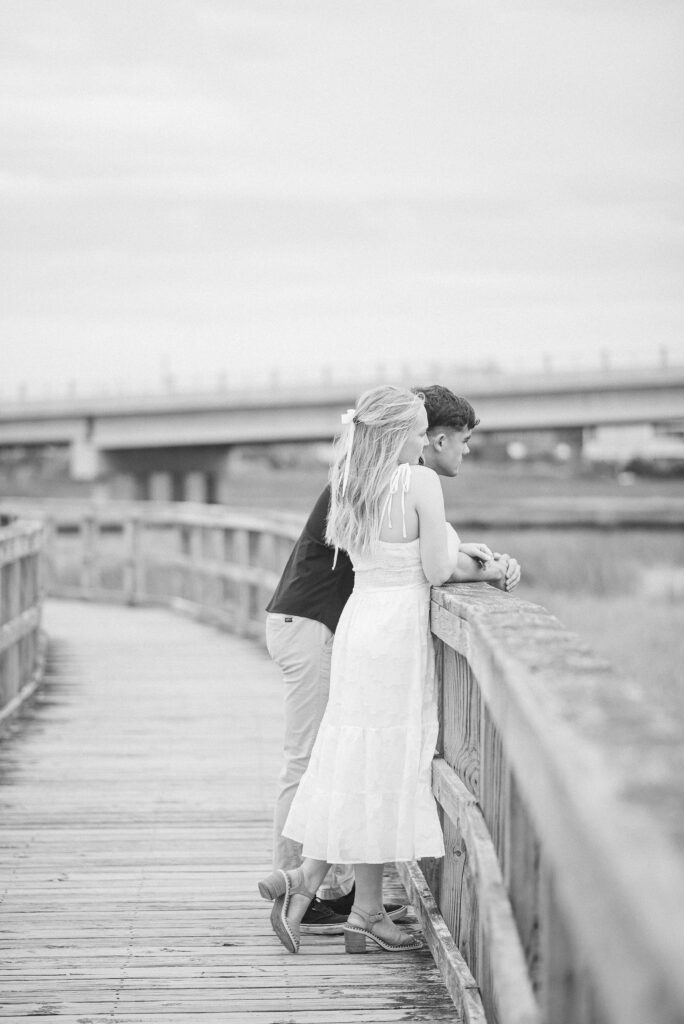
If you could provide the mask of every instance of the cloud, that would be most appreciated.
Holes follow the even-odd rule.
[[[675,4],[537,2],[490,5],[461,0],[392,3],[387,0],[168,0],[125,5],[95,0],[4,0],[0,38],[0,83],[5,101],[0,115],[3,341],[14,376],[26,374],[49,333],[105,345],[122,330],[129,341],[132,373],[141,347],[185,360],[188,338],[207,364],[222,358],[225,337],[249,338],[249,353],[272,359],[275,338],[287,337],[289,360],[338,359],[343,349],[361,359],[381,344],[410,356],[420,336],[449,351],[454,337],[465,337],[485,359],[511,346],[533,353],[553,342],[575,357],[608,343],[626,351],[644,337],[651,303],[650,337],[681,346],[682,313],[673,297],[682,267],[682,77],[679,47],[684,14]],[[64,373],[81,373],[84,361],[69,354]]]

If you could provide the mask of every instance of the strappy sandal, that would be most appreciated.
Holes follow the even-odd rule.
[[[286,872],[278,868],[258,882],[259,893],[264,899],[272,901],[286,892]]]
[[[349,915],[356,914],[365,921],[363,927],[347,923],[343,926],[345,941],[345,952],[350,953],[366,953],[366,939],[370,939],[383,949],[389,952],[418,950],[422,948],[423,943],[408,932],[403,932],[403,940],[398,943],[393,943],[383,938],[373,930],[373,925],[379,923],[385,916],[383,911],[371,915],[354,905]]]
[[[259,883],[259,890],[264,898],[273,898],[274,902],[270,917],[272,927],[281,942],[290,953],[298,953],[300,944],[299,929],[295,932],[286,919],[292,895],[303,895],[310,901],[314,899],[315,893],[308,892],[304,887],[301,869],[291,872],[278,870]],[[274,896],[265,896],[263,891],[274,892]],[[296,874],[300,874],[298,883],[294,884]]]

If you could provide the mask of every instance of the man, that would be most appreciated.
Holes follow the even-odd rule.
[[[428,417],[428,438],[430,443],[423,451],[422,462],[443,477],[454,477],[458,475],[463,457],[469,453],[468,443],[479,421],[472,406],[465,398],[456,396],[448,389],[439,385],[412,389],[425,395],[425,404]],[[483,567],[466,555],[459,555],[458,568],[449,582],[464,582],[483,581],[505,591],[511,591],[519,584],[521,572],[519,563],[509,555],[495,553],[492,566]]]
[[[289,558],[275,592],[267,608],[266,640],[269,653],[282,671],[285,688],[285,730],[283,767],[279,777],[274,820],[274,867],[288,870],[298,867],[302,859],[299,845],[281,835],[298,784],[305,771],[328,699],[332,642],[341,612],[352,591],[355,576],[347,553],[340,551],[333,571],[333,551],[324,540],[330,497],[329,485],[320,495]],[[469,403],[441,386],[422,388],[428,419],[429,446],[424,450],[424,462],[439,475],[456,477],[473,430],[479,421]],[[302,933],[340,934],[353,902],[353,873],[350,865],[333,865],[302,921]],[[506,555],[496,556],[486,567],[461,553],[452,582],[487,581],[508,591],[518,584],[520,572],[517,562]],[[407,908],[398,904],[385,907],[395,921],[404,916]]]

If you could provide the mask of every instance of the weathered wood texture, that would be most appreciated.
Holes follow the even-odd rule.
[[[44,530],[40,523],[28,520],[0,519],[0,721],[11,713],[34,688],[41,672],[43,647],[40,630],[43,587],[41,572],[41,551],[44,540]]]
[[[432,629],[438,639],[444,758],[434,762],[434,792],[442,807],[447,854],[437,886],[443,916],[480,987],[488,1022],[543,1021],[549,1024],[677,1024],[684,1020],[684,873],[684,748],[681,723],[666,719],[652,703],[647,680],[631,681],[619,678],[544,609],[476,585],[433,590]]]
[[[171,1021],[229,1024],[343,1024],[405,1021],[458,1022],[459,1018],[428,950],[398,955],[374,950],[366,956],[345,956],[342,937],[305,936],[299,956],[287,955],[269,927],[270,905],[259,898],[255,882],[269,867],[272,801],[281,741],[281,683],[278,671],[259,646],[159,610],[54,601],[46,607],[46,626],[51,638],[46,678],[31,702],[7,723],[0,749],[0,1020],[102,1024],[167,1024]],[[388,878],[387,898],[404,896],[397,876]]]

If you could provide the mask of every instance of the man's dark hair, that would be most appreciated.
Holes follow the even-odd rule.
[[[459,431],[465,428],[472,430],[479,422],[474,410],[470,403],[465,398],[457,396],[446,387],[439,385],[434,385],[426,387],[416,387],[411,390],[424,396],[428,422],[428,431],[440,427],[449,427]]]

